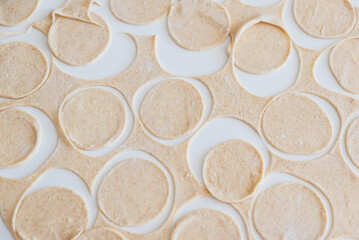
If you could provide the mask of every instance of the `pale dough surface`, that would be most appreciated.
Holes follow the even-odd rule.
[[[80,233],[85,230],[88,219],[86,205],[81,197],[70,190],[60,187],[50,187],[48,188],[42,189],[31,194],[22,201],[16,216],[15,227],[16,231],[21,238],[25,240],[33,240],[66,239],[72,239]]]
[[[84,233],[78,238],[75,240],[123,240],[123,239],[120,234],[117,233],[109,228],[98,228],[91,230]]]
[[[169,181],[164,173],[159,167],[147,160],[141,159],[125,160],[116,165],[109,173],[102,182],[97,195],[97,199],[99,207],[109,220],[121,226],[136,226],[145,224],[156,217],[165,207],[169,198]]]
[[[257,186],[262,178],[263,172],[263,161],[258,151],[250,144],[241,140],[230,140],[215,147],[211,150],[209,152],[204,160],[202,173],[204,184],[212,195],[218,199],[223,201],[232,203],[235,202],[239,202],[250,195],[254,193]]]
[[[170,79],[159,83],[150,90],[145,97],[142,103],[140,111],[140,116],[143,123],[150,132],[157,137],[165,139],[171,139],[181,137],[195,128],[199,123],[203,114],[203,102],[199,92],[193,85],[183,80],[175,79]]]
[[[345,143],[347,152],[349,157],[355,165],[359,168],[359,118],[357,118],[353,120],[353,121],[349,126],[346,132],[345,137]]]
[[[0,0],[0,25],[9,26],[13,26],[21,23],[28,19],[30,16],[35,10],[38,4],[39,0]]]
[[[60,114],[60,118],[61,124],[69,139],[77,148],[84,150],[94,150],[102,148],[112,143],[121,133],[123,131],[126,119],[124,106],[120,98],[113,93],[107,90],[91,88],[83,90],[66,100]]]
[[[308,97],[304,95],[289,93],[279,97],[269,104],[262,117],[262,131],[269,143],[279,150],[291,154],[312,154],[317,153],[324,149],[330,142],[333,136],[331,124],[328,117],[318,104]]]
[[[234,221],[231,217],[223,213],[216,210],[208,209],[201,209],[189,213],[184,216],[175,224],[173,228],[170,236],[170,240],[215,240],[237,240],[241,239],[240,234],[238,227]]]
[[[182,0],[171,7],[168,18],[168,30],[173,39],[176,43],[184,48],[191,50],[205,50],[216,46],[222,43],[228,36],[230,29],[230,18],[226,9],[218,3],[212,0],[199,0],[195,1],[191,0]]]

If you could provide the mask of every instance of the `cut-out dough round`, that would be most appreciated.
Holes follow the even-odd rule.
[[[206,156],[203,166],[203,180],[206,187],[213,196],[222,201],[232,203],[239,202],[254,193],[256,188],[261,180],[263,173],[263,161],[257,150],[249,143],[239,140],[230,140],[215,147]]]
[[[29,114],[23,111],[18,109],[11,108],[6,110],[0,111],[0,168],[7,168],[18,164],[25,160],[33,151],[35,147],[37,140],[37,134],[39,127],[37,121]]]
[[[216,46],[224,42],[228,35],[230,30],[230,18],[226,9],[220,4],[212,0],[200,0],[196,1],[190,0],[182,0],[172,7],[169,13],[168,20],[168,29],[170,34],[176,43],[184,48],[191,50],[205,50]]]
[[[203,103],[200,94],[195,87],[185,81],[176,79],[171,79],[162,82],[156,85],[148,92],[143,101],[140,111],[140,116],[143,123],[150,132],[157,137],[164,139],[173,139],[184,135],[194,129],[198,124],[203,114]]]
[[[60,114],[60,118],[61,124],[68,138],[77,148],[88,151],[100,149],[112,143],[115,139],[119,137],[124,128],[125,122],[125,111],[124,106],[120,98],[113,93],[107,90],[96,88],[90,88],[80,92],[66,100]]]
[[[345,144],[347,152],[349,157],[355,165],[359,168],[359,118],[357,118],[353,120],[353,121],[349,126],[346,132],[345,139]]]
[[[159,215],[166,205],[169,198],[169,181],[164,173],[159,167],[147,160],[139,159],[131,159],[120,162],[104,179],[99,189],[97,197],[99,207],[109,220],[121,226],[136,226],[145,224]]]
[[[171,6],[171,0],[110,0],[110,6],[111,10],[115,17],[122,21],[126,23],[133,24],[147,24],[155,21],[167,15],[168,12]]]
[[[359,57],[358,59],[359,53],[359,38],[352,38],[354,39],[349,39],[342,42],[335,46],[330,55],[330,67],[339,84],[347,91],[354,94],[359,94]]]
[[[84,233],[78,238],[76,239],[79,240],[123,240],[122,236],[114,231],[108,228],[98,228],[91,230]]]
[[[31,194],[23,200],[16,215],[15,226],[16,231],[22,239],[27,240],[35,239],[39,240],[58,239],[72,239],[80,233],[84,231],[86,227],[88,219],[88,215],[85,202],[81,197],[70,190],[60,187],[49,187],[38,191]]]
[[[324,205],[317,195],[310,188],[298,183],[283,183],[274,186],[261,194],[256,201],[253,212],[254,216],[253,219],[256,230],[263,239],[295,239],[299,240],[316,239],[321,239],[324,233],[327,219]]]
[[[0,25],[9,26],[13,26],[21,23],[27,20],[30,16],[35,10],[38,4],[39,0],[0,0]]]
[[[91,16],[98,25],[74,19],[58,16],[56,20],[51,27],[48,34],[48,42],[51,50],[57,58],[67,64],[75,66],[81,66],[89,64],[98,58],[105,50],[109,44],[110,40],[110,31],[108,26],[104,19],[95,13],[91,13]]]
[[[235,65],[242,70],[250,73],[259,74],[269,72],[278,68],[284,64],[290,53],[291,45],[290,38],[284,30],[274,25],[267,23],[261,22],[252,26],[243,32],[236,44],[235,53]]]
[[[269,143],[280,151],[290,154],[313,154],[319,152],[329,145],[332,138],[332,128],[328,117],[318,104],[308,97],[303,95],[289,93],[281,96],[269,104],[262,117],[262,127],[263,133]]]
[[[215,210],[209,209],[201,209],[189,213],[184,216],[175,224],[173,228],[170,236],[170,240],[192,240],[197,239],[206,240],[210,240],[214,239],[219,240],[237,240],[241,239],[240,236],[239,228],[231,217],[221,212]]]
[[[356,19],[354,7],[352,5],[348,0],[294,0],[293,10],[295,19],[299,26],[307,33],[315,37],[328,38],[333,38],[341,36],[349,32],[353,28]]]
[[[1,71],[0,78],[0,97],[12,98],[13,99],[22,98],[30,94],[40,87],[42,83],[46,80],[48,67],[46,59],[40,50],[34,46],[26,42],[13,42],[0,45],[0,67]]]

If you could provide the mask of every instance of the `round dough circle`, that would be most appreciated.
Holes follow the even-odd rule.
[[[269,72],[278,68],[285,63],[290,53],[291,47],[290,38],[284,30],[277,26],[267,23],[262,22],[255,24],[242,33],[236,45],[235,51],[235,63],[238,68],[246,72],[257,74]]]
[[[237,240],[241,239],[239,229],[237,225],[231,217],[221,212],[215,210],[209,209],[201,209],[189,213],[184,216],[175,224],[173,228],[170,236],[170,240],[191,240],[195,239],[210,240],[214,239],[219,240]]]
[[[92,230],[91,230],[84,233],[78,238],[75,240],[123,240],[122,236],[114,231],[108,228],[97,228]]]
[[[69,139],[77,148],[88,151],[100,149],[112,143],[115,139],[119,137],[124,128],[125,122],[125,111],[124,106],[120,98],[113,93],[107,90],[96,88],[91,88],[83,90],[75,95],[66,100],[60,113],[60,121],[65,133]]]
[[[326,214],[324,206],[322,202],[316,194],[310,188],[298,183],[281,183],[283,184],[278,184],[262,193],[258,198],[254,206],[253,214],[254,214],[253,220],[256,230],[263,239],[295,239],[299,240],[316,239],[321,239],[325,231],[326,221]]]
[[[345,143],[347,152],[349,157],[354,164],[359,168],[359,144],[358,146],[359,138],[359,118],[355,118],[350,124],[346,131],[345,138]]]
[[[205,50],[216,46],[224,42],[228,35],[230,30],[230,18],[226,9],[220,4],[212,0],[199,0],[195,1],[191,0],[180,0],[178,3],[171,7],[168,18],[168,30],[174,41],[182,47],[191,50]]]
[[[133,24],[147,24],[155,21],[167,15],[168,12],[171,6],[171,0],[110,0],[110,6],[111,10],[115,17],[122,21],[126,23]]]
[[[32,45],[26,42],[13,42],[0,45],[0,67],[1,71],[0,78],[0,97],[3,97],[15,99],[22,98],[32,93],[41,86],[46,79],[48,70],[47,62],[45,57],[39,49]]]
[[[262,130],[265,137],[269,143],[280,151],[290,154],[312,154],[320,152],[327,146],[328,146],[332,138],[332,128],[328,117],[318,104],[308,97],[303,95],[290,93],[283,95],[271,102],[264,112],[262,118]]]
[[[60,187],[49,187],[38,191],[31,194],[22,201],[16,216],[15,224],[15,228],[21,239],[28,240],[35,239],[39,240],[58,239],[72,239],[80,233],[84,231],[86,227],[88,219],[88,215],[85,202],[80,196],[68,189]]]
[[[159,138],[166,139],[171,139],[180,137],[191,131],[198,125],[203,114],[203,103],[200,94],[193,85],[182,80],[174,79],[166,80],[154,86],[146,95],[142,103],[140,111],[140,117],[145,127],[154,135]]]
[[[148,160],[138,159],[129,159],[121,162],[114,167],[104,179],[98,191],[97,199],[99,207],[109,220],[120,226],[136,226],[145,224],[159,215],[166,205],[169,198],[169,181],[164,172],[157,166]]]
[[[352,5],[348,0],[294,0],[293,10],[295,19],[296,21],[303,31],[315,37],[328,38],[334,38],[339,37],[349,32],[353,28],[356,19],[354,7]]]
[[[37,132],[39,128],[36,120],[29,114],[23,111],[13,108],[11,108],[6,110],[0,111],[0,168],[6,168],[17,165],[25,160],[33,151],[35,147],[37,140]]]
[[[48,34],[48,42],[52,52],[58,59],[67,64],[75,66],[81,66],[89,64],[98,58],[105,50],[109,44],[110,40],[110,31],[108,26],[104,19],[95,13],[91,13],[91,17],[98,25],[64,17],[58,16],[55,22],[52,24]]]
[[[359,94],[359,63],[358,59],[359,53],[359,38],[352,38],[354,39],[349,39],[339,43],[339,44],[334,47],[330,55],[330,67],[336,79],[343,89],[351,93],[355,94]]]
[[[38,4],[39,0],[10,0],[12,1],[6,0],[0,0],[0,25],[7,26],[12,26],[17,25],[27,20],[30,16],[35,10]]]
[[[206,187],[211,194],[216,198],[222,201],[232,203],[239,202],[255,192],[256,188],[262,179],[263,171],[263,161],[257,150],[249,143],[239,140],[230,140],[215,147],[208,153],[203,164],[203,180]]]

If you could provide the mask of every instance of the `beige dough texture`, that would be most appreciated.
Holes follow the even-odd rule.
[[[303,240],[314,239],[321,239],[325,231],[326,219],[326,214],[324,206],[319,197],[309,188],[299,183],[282,183],[271,187],[260,195],[255,203],[253,220],[257,231],[263,239]]]
[[[0,97],[3,97],[15,99],[22,98],[30,94],[39,88],[43,83],[47,77],[48,67],[46,59],[40,50],[34,46],[26,42],[13,42],[0,45],[0,67],[1,71],[0,78]]]
[[[0,25],[8,26],[12,26],[17,25],[27,20],[30,16],[35,10],[39,2],[39,0],[0,0]]]
[[[255,24],[247,29],[240,37],[235,48],[235,63],[238,68],[246,72],[257,74],[269,72],[278,68],[284,64],[290,54],[291,46],[291,40],[285,31],[279,27],[268,23],[261,22]]]
[[[142,159],[129,159],[121,162],[112,169],[102,182],[97,195],[98,206],[108,219],[121,226],[136,226],[145,224],[159,215],[166,205],[169,198],[169,181],[165,174],[160,168],[150,161]]]
[[[110,91],[102,89],[89,88],[81,91],[73,96],[66,100],[60,114],[60,118],[61,124],[69,139],[77,148],[88,151],[100,149],[110,144],[119,137],[124,128],[126,119],[124,106],[120,98]]]
[[[78,238],[75,240],[123,240],[123,239],[120,234],[117,233],[109,228],[98,228],[91,230],[84,233]]]
[[[347,0],[294,0],[293,10],[295,19],[299,26],[307,33],[315,37],[326,38],[336,38],[348,33],[354,26],[356,18],[355,14],[355,10],[351,3]]]
[[[203,104],[201,96],[197,89],[191,84],[183,80],[175,79],[170,79],[159,83],[149,90],[142,103],[140,111],[140,117],[145,127],[154,135],[159,138],[166,139],[171,139],[181,137],[195,128],[199,123],[203,114]]]
[[[234,221],[231,217],[223,213],[216,210],[208,209],[201,209],[189,213],[184,216],[175,224],[173,228],[170,236],[170,240],[215,240],[237,240],[241,239],[240,234],[238,227]]]
[[[279,97],[269,104],[262,117],[262,130],[265,137],[269,143],[280,151],[290,154],[311,154],[318,153],[328,146],[333,136],[331,124],[326,114],[317,103],[307,96],[292,93],[288,93]]]
[[[168,18],[168,30],[174,41],[182,47],[191,50],[205,50],[216,46],[224,42],[228,36],[230,29],[230,18],[226,9],[218,3],[212,0],[182,0],[171,7]]]
[[[345,140],[346,150],[351,161],[359,168],[359,118],[355,118],[352,123],[350,123],[345,135]]]
[[[330,65],[332,72],[336,78],[338,82],[342,87],[342,88],[351,93],[355,94],[359,94],[359,38],[353,38],[351,39],[345,40],[334,47],[330,55]]]
[[[7,168],[18,164],[26,160],[28,156],[32,153],[36,145],[39,128],[37,121],[29,114],[21,110],[13,108],[0,111],[0,168]]]
[[[166,16],[171,6],[171,0],[110,0],[110,7],[112,12],[115,17],[124,22],[130,24],[147,24],[153,22]]]
[[[86,205],[82,198],[70,190],[60,187],[51,187],[42,189],[31,194],[22,201],[16,216],[15,229],[19,236],[24,240],[28,240],[71,239],[78,235],[80,233],[85,230],[88,219]]]
[[[263,172],[263,161],[257,150],[250,144],[241,140],[231,140],[217,146],[210,151],[209,152],[204,160],[202,174],[204,183],[206,187],[213,196],[219,200],[232,203],[241,201],[255,192],[255,190],[262,178]]]

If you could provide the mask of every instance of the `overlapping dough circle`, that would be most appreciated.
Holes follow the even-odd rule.
[[[78,238],[75,240],[123,240],[123,239],[120,234],[117,233],[109,228],[95,228],[95,229],[88,231],[84,233]]]
[[[42,189],[31,194],[22,201],[16,216],[15,225],[16,231],[21,238],[25,240],[30,240],[35,239],[39,240],[58,239],[72,239],[80,233],[84,231],[86,227],[88,219],[88,215],[85,202],[80,196],[68,189],[60,187],[50,187],[48,188]]]
[[[0,0],[0,25],[9,26],[13,26],[21,23],[28,19],[33,12],[34,12],[39,1],[40,0]]]
[[[60,113],[60,117],[61,125],[68,138],[77,148],[90,151],[102,148],[110,144],[119,137],[124,128],[126,119],[125,116],[125,109],[121,99],[113,93],[108,90],[97,88],[90,88],[81,91],[73,96],[71,96],[65,101]]]
[[[171,8],[168,18],[168,31],[176,43],[184,48],[191,50],[205,50],[216,46],[222,43],[228,36],[230,29],[230,18],[226,9],[220,4],[212,0],[199,0],[195,1],[189,0],[182,0]]]
[[[29,114],[21,110],[13,108],[0,111],[0,168],[7,168],[15,165],[20,163],[26,159],[33,151],[35,147],[37,140],[38,131],[39,129],[37,121]]]
[[[264,112],[262,118],[262,130],[265,137],[269,143],[279,150],[289,154],[312,154],[320,152],[329,144],[332,139],[332,128],[328,117],[318,104],[308,97],[300,94],[288,93],[279,97],[270,103]]]
[[[131,159],[123,161],[116,165],[104,179],[98,191],[97,198],[99,207],[108,219],[120,226],[136,226],[145,224],[159,215],[166,205],[169,198],[169,180],[161,169],[153,163],[147,160],[141,159]]]
[[[183,80],[175,79],[168,79],[154,86],[146,95],[142,103],[140,111],[140,117],[145,127],[155,136],[164,139],[170,139],[177,138],[184,135],[194,129],[199,123],[203,114],[203,103],[199,92],[193,85]]]
[[[1,71],[0,78],[0,97],[13,98],[13,99],[25,97],[35,91],[45,80],[47,76],[47,71],[48,67],[46,59],[40,50],[34,46],[26,42],[13,42],[0,45],[0,67]]]
[[[238,227],[233,219],[229,216],[223,213],[216,210],[210,209],[201,209],[189,213],[184,216],[175,224],[173,228],[170,236],[170,240],[189,240],[200,239],[233,240],[237,240],[241,239],[240,234]]]
[[[359,118],[355,118],[349,126],[345,134],[345,143],[347,152],[349,157],[356,166],[359,167]]]
[[[295,239],[299,240],[316,239],[321,239],[324,233],[327,219],[324,205],[315,192],[314,192],[309,188],[301,184],[292,182],[294,183],[286,183],[278,184],[262,193],[258,198],[254,206],[253,219],[256,230],[263,239]]]
[[[239,140],[230,140],[215,147],[206,156],[203,166],[203,180],[206,187],[213,196],[218,199],[229,203],[239,202],[253,193],[261,180],[263,173],[263,161],[257,150],[249,143]]]

